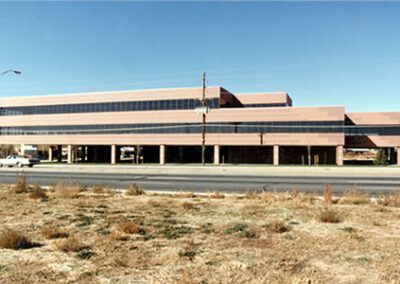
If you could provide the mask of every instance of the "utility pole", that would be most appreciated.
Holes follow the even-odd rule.
[[[204,167],[205,163],[205,143],[206,125],[206,112],[203,112],[202,115],[202,139],[201,154],[202,164]],[[201,104],[203,109],[207,108],[206,107],[206,74],[207,73],[203,72],[202,80],[203,82],[202,95],[202,99]]]

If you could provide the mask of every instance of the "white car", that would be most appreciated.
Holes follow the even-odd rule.
[[[32,166],[40,163],[40,161],[38,159],[34,159],[28,158],[24,156],[16,155],[9,155],[4,159],[0,159],[0,167],[6,166],[10,167],[12,166],[23,167],[23,166],[34,167]]]

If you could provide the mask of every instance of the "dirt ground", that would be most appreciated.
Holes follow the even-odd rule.
[[[60,184],[44,192],[38,187],[19,190],[14,186],[0,186],[0,246],[12,248],[0,248],[0,283],[347,283],[400,283],[400,204],[398,197],[371,200],[360,193],[336,199],[318,197],[297,192],[279,193],[250,193],[243,195],[225,195],[217,193],[198,195],[189,193],[169,194],[144,193],[136,187],[127,191],[114,191],[99,186],[93,189],[86,189],[79,185],[71,186]],[[24,242],[15,242],[16,235],[24,237]]]

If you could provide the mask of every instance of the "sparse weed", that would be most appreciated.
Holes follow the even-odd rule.
[[[136,183],[132,183],[131,185],[130,183],[126,191],[126,194],[132,196],[136,196],[145,194],[145,191]]]
[[[357,205],[364,204],[368,204],[370,203],[370,199],[368,193],[364,193],[358,190],[357,186],[354,186],[345,192],[340,200],[340,203],[343,204],[348,204]]]
[[[18,177],[17,175],[16,181],[13,187],[12,188],[12,192],[16,194],[26,193],[28,190],[28,185],[26,179],[27,178],[23,175],[19,175]]]
[[[268,230],[275,233],[283,233],[289,231],[290,229],[284,222],[280,221],[276,221],[271,223],[268,225]]]
[[[53,188],[54,192],[57,197],[62,198],[70,199],[79,197],[79,196],[81,192],[86,190],[87,189],[83,186],[79,184],[68,185],[68,184],[62,181],[57,183],[56,183]]]
[[[377,203],[384,206],[396,207],[400,207],[400,191],[390,194],[380,195],[377,199]]]

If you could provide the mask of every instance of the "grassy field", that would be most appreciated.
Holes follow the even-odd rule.
[[[28,186],[22,178],[13,186],[0,186],[0,283],[233,283],[400,283],[400,193],[373,199],[354,188],[339,198],[332,196],[332,190],[328,185],[323,198],[297,192],[279,193],[248,193],[244,195],[225,195],[218,193],[198,195],[192,193],[160,194],[145,192],[135,184],[125,191],[110,190],[99,186],[92,188],[60,183],[45,191],[38,186]]]

